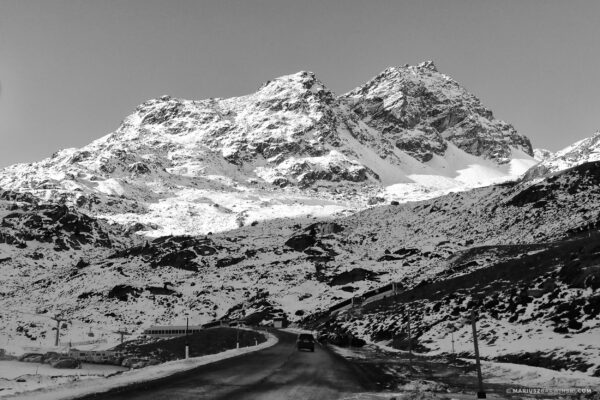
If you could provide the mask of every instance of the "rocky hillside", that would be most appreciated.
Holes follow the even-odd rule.
[[[0,275],[2,279],[0,290],[0,299],[1,307],[0,321],[3,328],[0,334],[0,346],[9,345],[11,341],[32,344],[54,336],[48,326],[48,318],[60,314],[67,314],[74,310],[78,311],[78,318],[82,318],[83,311],[70,294],[61,300],[57,298],[57,289],[66,285],[79,274],[82,269],[88,266],[87,260],[106,257],[117,249],[130,246],[133,242],[123,236],[121,231],[94,218],[60,204],[43,202],[29,194],[25,194],[9,191],[0,191]],[[85,283],[90,286],[96,285],[99,278],[93,279]]]
[[[410,316],[412,348],[419,352],[450,355],[452,351],[452,334],[454,334],[454,351],[461,356],[473,357],[472,337],[470,321],[472,311],[477,314],[481,355],[485,359],[516,363],[559,370],[573,370],[600,377],[600,350],[596,342],[600,327],[600,235],[595,232],[563,241],[533,245],[481,247],[472,249],[450,263],[449,268],[428,281],[393,296],[367,304],[362,309],[362,315],[349,318],[338,316],[327,324],[327,330],[352,332],[353,336],[390,345],[403,350],[408,350],[408,321]],[[504,259],[497,261],[494,252],[502,253]]]
[[[556,369],[576,370],[600,377],[600,349],[595,341],[600,329],[600,251],[599,242],[600,214],[594,205],[600,200],[600,164],[596,162],[580,165],[533,184],[525,182],[446,196],[414,206],[382,207],[345,219],[356,223],[353,233],[363,232],[363,240],[376,250],[370,256],[379,263],[392,262],[401,273],[383,281],[396,280],[402,289],[399,294],[371,302],[351,313],[318,313],[306,319],[306,323],[324,322],[326,331],[350,332],[354,336],[404,349],[408,348],[407,323],[411,316],[413,349],[432,354],[451,354],[453,331],[457,352],[467,357],[473,354],[469,320],[472,310],[478,314],[482,354],[484,358]],[[372,221],[381,221],[375,228]]]
[[[499,319],[490,326],[502,324],[511,342],[518,344],[525,325],[546,321],[541,330],[548,340],[537,350],[547,355],[570,334],[572,346],[586,345],[585,355],[598,354],[599,349],[585,340],[590,335],[597,335],[600,322],[588,306],[598,294],[594,269],[595,250],[586,251],[591,257],[578,267],[564,267],[572,264],[570,254],[580,245],[569,245],[569,252],[555,248],[558,242],[582,239],[597,232],[600,216],[594,205],[600,201],[600,164],[588,163],[536,183],[512,183],[451,194],[427,201],[377,207],[345,217],[330,219],[303,218],[270,220],[248,225],[227,232],[196,236],[170,236],[130,243],[118,243],[112,239],[110,248],[100,232],[104,225],[91,223],[94,234],[81,241],[85,248],[46,254],[36,261],[15,242],[0,244],[3,254],[13,254],[12,258],[0,264],[3,274],[10,274],[11,284],[0,300],[3,309],[15,311],[5,316],[3,336],[14,342],[45,340],[52,335],[49,324],[30,314],[50,315],[58,310],[69,315],[74,322],[62,331],[63,340],[74,340],[85,335],[88,329],[114,337],[110,332],[122,327],[138,331],[152,324],[181,323],[187,315],[197,324],[227,315],[246,318],[253,323],[267,322],[277,314],[285,314],[290,319],[300,320],[311,314],[326,311],[331,305],[394,281],[408,291],[451,284],[467,291],[476,281],[480,292],[497,286],[487,278],[498,276]],[[526,288],[544,290],[545,282],[554,280],[562,274],[568,277],[556,283],[561,294],[537,298],[523,316],[517,305],[512,306],[514,279],[528,283]],[[431,316],[432,327],[420,330],[422,345],[433,351],[444,351],[441,344],[425,343],[440,325],[436,321],[458,307],[457,317],[468,310],[468,294],[458,291],[448,303],[440,293],[440,313]],[[380,310],[362,319],[351,320],[344,327],[375,341],[394,325],[388,321],[386,311]],[[574,298],[582,299],[578,316],[553,321],[545,306],[561,311]],[[48,253],[42,237],[25,240],[28,250]],[[537,263],[534,254],[548,252],[539,268],[510,275],[515,271]],[[60,225],[64,243],[75,243],[76,233]],[[6,200],[6,209],[22,208],[21,200]],[[491,356],[518,354],[521,350],[516,346]],[[526,316],[540,309],[539,316],[528,322]],[[6,210],[3,227],[14,219]],[[551,254],[564,254],[558,260]],[[473,277],[462,283],[461,277]],[[436,290],[426,291],[433,296]]]
[[[38,163],[15,165],[0,171],[0,188],[33,194],[38,198],[76,207],[85,213],[127,226],[134,231],[153,237],[171,234],[203,234],[235,228],[254,221],[283,216],[329,216],[364,208],[368,205],[387,200],[407,201],[434,197],[452,190],[461,190],[515,178],[535,163],[529,139],[516,133],[512,126],[494,118],[478,99],[449,77],[438,72],[431,61],[412,67],[390,68],[348,94],[337,96],[310,72],[301,72],[265,82],[254,94],[227,99],[185,100],[165,96],[143,103],[112,133],[80,149],[65,149]]]

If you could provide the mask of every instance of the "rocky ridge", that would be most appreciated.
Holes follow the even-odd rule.
[[[496,119],[477,99],[449,77],[438,72],[431,61],[414,67],[389,68],[364,85],[342,96],[335,96],[312,72],[301,72],[267,81],[253,94],[228,99],[186,100],[165,96],[143,103],[112,133],[80,149],[65,149],[38,163],[13,165],[0,172],[0,188],[30,193],[39,198],[73,206],[86,213],[128,226],[146,235],[156,237],[167,234],[200,234],[234,228],[249,222],[278,216],[313,215],[332,215],[366,207],[373,198],[402,201],[433,197],[451,190],[461,190],[514,178],[534,163],[529,139],[516,133],[512,126]]]
[[[543,158],[540,163],[531,168],[525,175],[525,179],[531,179],[544,176],[571,168],[589,162],[600,161],[600,132],[596,132],[593,136],[581,140],[550,156]]]

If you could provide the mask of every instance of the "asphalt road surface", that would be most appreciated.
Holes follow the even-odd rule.
[[[145,399],[143,400],[225,399],[229,400],[240,399],[284,400],[289,399],[315,399],[319,400],[342,399],[356,393],[376,390],[374,380],[367,371],[318,345],[315,346],[315,352],[298,351],[295,346],[296,335],[283,332],[274,332],[279,339],[277,344],[269,348],[207,365],[169,377],[143,384],[136,385],[98,395],[88,396],[83,399],[122,400]]]

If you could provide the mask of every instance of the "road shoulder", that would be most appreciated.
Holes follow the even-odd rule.
[[[275,345],[278,341],[277,336],[267,332],[267,340],[255,346],[229,350],[220,353],[169,362],[136,370],[127,371],[107,378],[97,378],[76,381],[62,386],[23,392],[1,398],[12,399],[45,400],[69,400],[106,392],[130,386],[171,377],[177,374],[187,372],[201,366],[261,350]]]

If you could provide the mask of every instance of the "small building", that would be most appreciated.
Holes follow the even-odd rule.
[[[74,359],[81,361],[92,363],[108,364],[112,364],[119,365],[122,358],[122,353],[117,351],[107,350],[95,351],[97,350],[80,350],[72,348],[68,352],[68,356]]]
[[[186,336],[186,330],[189,335],[199,332],[204,328],[201,326],[189,326],[183,325],[181,326],[152,326],[145,330],[144,330],[143,334],[150,337],[169,337]]]
[[[285,318],[283,317],[277,316],[279,317],[274,317],[273,322],[273,327],[276,328],[284,328],[285,322]]]

